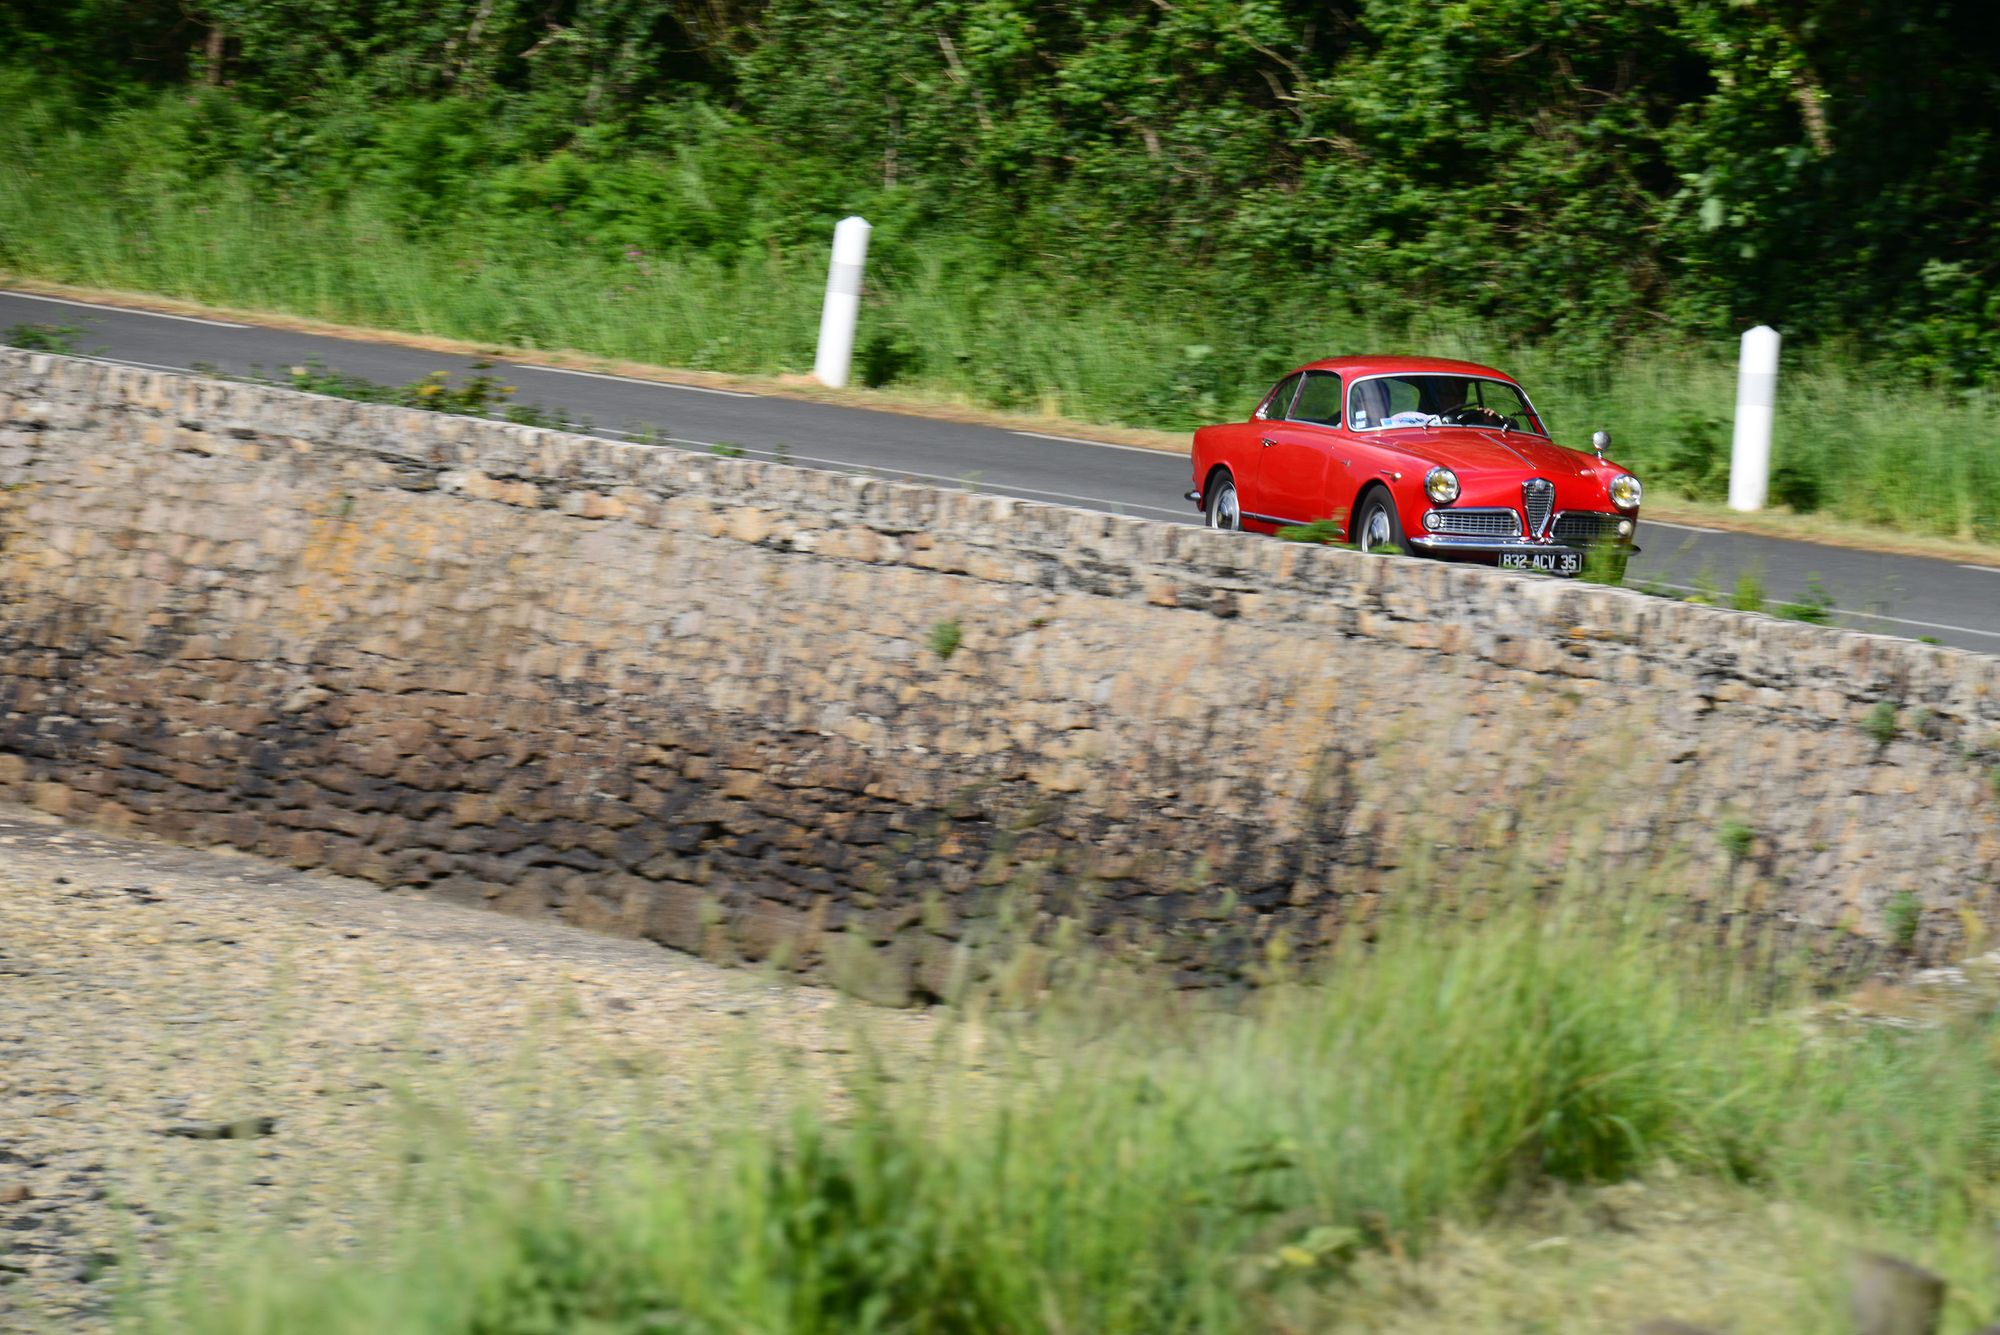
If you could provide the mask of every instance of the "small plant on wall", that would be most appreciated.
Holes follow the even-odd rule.
[[[1879,747],[1886,748],[1898,735],[1899,729],[1897,717],[1898,711],[1895,702],[1885,700],[1877,703],[1865,718],[1863,728]]]
[[[954,618],[937,622],[931,628],[928,641],[930,649],[942,660],[949,660],[961,645],[963,636],[960,622]]]
[[[1718,841],[1729,857],[1732,866],[1745,860],[1749,855],[1755,839],[1755,830],[1746,823],[1732,818],[1724,822],[1718,832]]]
[[[1900,951],[1913,952],[1923,910],[1918,898],[1911,890],[1905,889],[1898,892],[1889,900],[1884,909],[1884,925],[1890,940]]]

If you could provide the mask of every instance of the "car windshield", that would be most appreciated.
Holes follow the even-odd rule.
[[[1547,432],[1522,391],[1516,385],[1488,378],[1445,374],[1408,374],[1371,377],[1354,382],[1348,401],[1348,426],[1355,431],[1402,427],[1466,427],[1520,430],[1546,436]]]

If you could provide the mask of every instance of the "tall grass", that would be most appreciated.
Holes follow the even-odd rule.
[[[0,88],[17,130],[0,143],[0,267],[19,274],[369,326],[526,347],[564,348],[658,364],[770,375],[811,367],[825,256],[759,248],[649,255],[590,243],[553,218],[517,216],[420,225],[364,185],[335,199],[256,188],[230,170],[196,180],[174,171],[149,172],[144,108],[84,130],[34,101],[17,78]],[[1425,327],[1389,327],[1358,314],[1332,274],[1248,292],[1215,275],[1189,274],[1177,290],[1107,290],[1065,275],[1051,256],[1019,270],[972,238],[934,230],[878,247],[858,353],[860,376],[911,395],[1099,422],[1177,429],[1242,415],[1280,372],[1307,358],[1369,349],[1423,352],[1497,363],[1521,376],[1561,439],[1580,443],[1598,426],[1613,431],[1616,456],[1664,492],[1718,500],[1726,488],[1728,429],[1734,398],[1733,332],[1704,347],[1675,343],[1618,350],[1562,345],[1519,346],[1504,329],[1463,321],[1444,309]],[[1993,396],[1931,387],[1841,353],[1836,330],[1786,362],[1775,451],[1775,500],[1857,522],[1963,538],[2000,539],[2000,459]]]
[[[1444,1222],[1495,1223],[1551,1187],[1678,1174],[1813,1214],[1842,1241],[1889,1245],[1948,1272],[1964,1329],[1992,1317],[1999,1294],[1988,1243],[2000,1156],[1999,1026],[1987,1016],[1920,1031],[1810,1032],[1762,963],[1701,948],[1658,911],[1522,898],[1499,910],[1390,920],[1372,946],[1355,934],[1322,978],[1276,988],[1235,1010],[1196,1009],[1131,980],[1082,981],[1030,1017],[974,1009],[957,1017],[925,1064],[889,1062],[853,1105],[834,1115],[794,1092],[776,1127],[720,1113],[687,1147],[635,1141],[524,1177],[497,1172],[498,1147],[468,1153],[455,1188],[370,1255],[341,1266],[225,1261],[142,1314],[141,1327],[204,1331],[1205,1332],[1344,1328],[1355,1267],[1380,1254],[1421,1255]],[[1807,1276],[1792,1330],[1834,1329],[1834,1292]]]

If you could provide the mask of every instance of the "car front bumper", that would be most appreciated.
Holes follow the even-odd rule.
[[[1505,553],[1546,554],[1583,554],[1586,549],[1572,545],[1530,542],[1526,540],[1452,535],[1419,534],[1408,537],[1410,546],[1431,554],[1496,555]]]
[[[1521,539],[1502,539],[1456,535],[1418,534],[1407,539],[1411,546],[1428,554],[1443,555],[1458,554],[1484,556],[1511,553],[1534,554],[1565,554],[1588,555],[1588,548],[1575,545],[1528,541]],[[1624,553],[1636,553],[1641,549],[1625,541],[1616,545]]]

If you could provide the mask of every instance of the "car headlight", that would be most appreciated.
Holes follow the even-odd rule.
[[[1440,466],[1431,469],[1426,475],[1424,484],[1427,495],[1434,504],[1447,504],[1457,499],[1460,493],[1460,484],[1455,474],[1448,468]]]
[[[1642,502],[1643,490],[1638,479],[1628,474],[1620,474],[1612,479],[1609,488],[1610,499],[1617,508],[1629,510],[1637,509]]]

